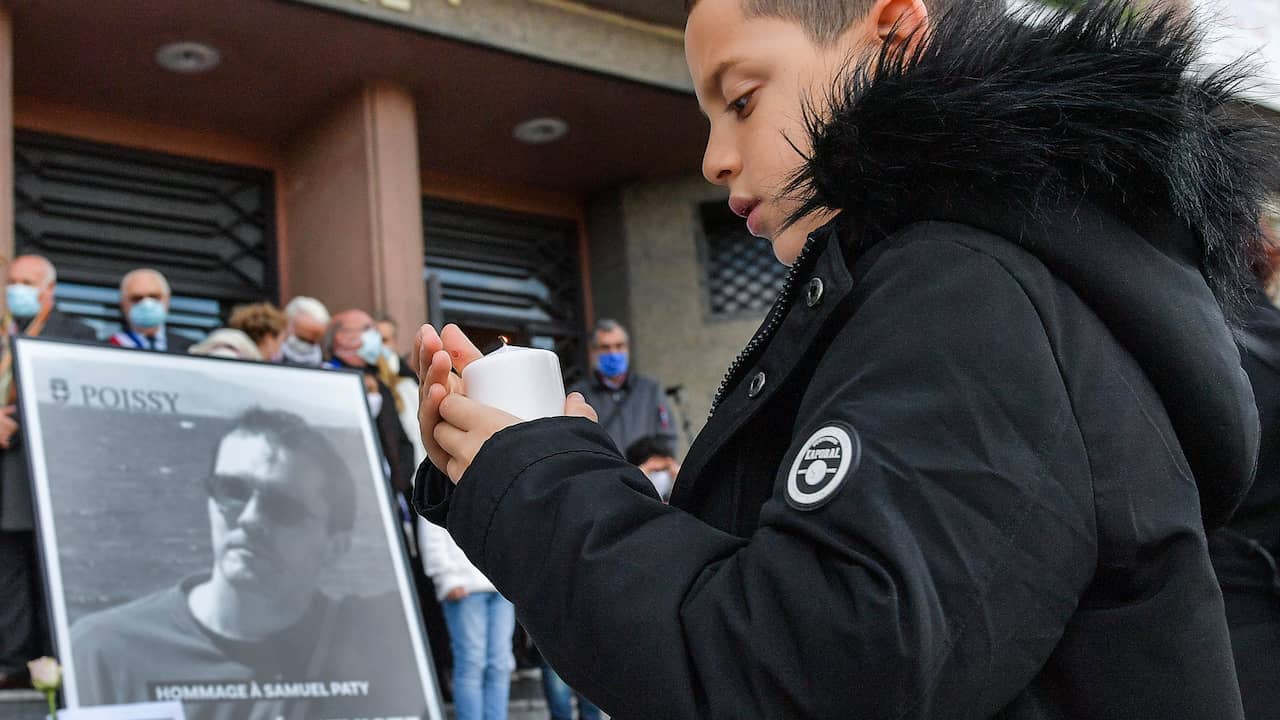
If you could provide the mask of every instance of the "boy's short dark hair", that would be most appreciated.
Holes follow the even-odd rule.
[[[739,0],[747,17],[773,17],[799,23],[814,41],[820,44],[829,43],[869,12],[876,0]],[[933,14],[947,12],[955,5],[963,5],[965,9],[986,9],[1003,5],[1003,0],[925,0],[927,6]],[[700,0],[685,0],[686,12],[691,11]]]

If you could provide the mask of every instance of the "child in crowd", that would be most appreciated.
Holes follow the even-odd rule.
[[[624,718],[1241,718],[1242,712],[1220,593],[1206,549],[1206,529],[1223,524],[1249,486],[1258,449],[1258,418],[1229,325],[1243,296],[1263,198],[1276,179],[1276,142],[1264,122],[1241,110],[1233,72],[1196,78],[1196,30],[1182,13],[1106,2],[1029,21],[973,0],[694,0],[687,25],[686,54],[700,104],[711,125],[702,171],[791,270],[777,304],[724,380],[713,414],[689,451],[669,505],[615,449],[580,396],[570,396],[564,417],[526,423],[469,400],[451,374],[480,355],[457,327],[421,330],[417,357],[427,391],[420,418],[430,460],[418,474],[416,503],[515,604],[524,626],[566,680],[614,716]]]

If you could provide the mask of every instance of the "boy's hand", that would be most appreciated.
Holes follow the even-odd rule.
[[[435,385],[429,390],[432,396],[439,394],[442,398],[437,404],[439,421],[434,426],[433,440],[448,459],[443,469],[452,481],[457,484],[487,440],[501,430],[521,422],[519,418],[475,401],[459,393],[445,394],[442,386]]]
[[[431,390],[433,394],[439,392],[442,401],[438,403],[439,422],[435,425],[434,439],[448,459],[444,471],[454,483],[458,483],[486,441],[499,431],[524,421],[503,411],[479,403],[457,393],[445,395],[443,388],[435,385]],[[581,394],[574,392],[566,398],[565,416],[583,417],[598,423],[598,416]]]
[[[586,401],[583,395],[577,391],[569,394],[566,399],[566,403],[564,415],[568,417],[582,417],[597,423],[599,422],[598,413]]]
[[[481,357],[481,353],[457,326],[447,325],[440,334],[430,325],[423,325],[416,337],[414,351],[411,356],[411,364],[420,381],[420,405],[418,415],[421,437],[430,459],[437,468],[446,473],[451,457],[435,440],[435,427],[440,421],[439,409],[441,401],[449,394],[464,392],[460,376],[452,372],[455,368],[460,373],[467,364]]]

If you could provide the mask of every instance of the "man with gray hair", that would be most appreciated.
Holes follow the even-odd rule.
[[[310,367],[319,367],[324,361],[322,344],[326,330],[331,320],[331,316],[325,305],[314,298],[299,295],[289,302],[285,308],[285,313],[288,319],[285,342],[282,348],[283,361],[287,364]]]
[[[25,661],[41,653],[45,643],[40,612],[43,602],[39,596],[33,504],[27,466],[14,404],[0,408],[0,689],[26,686]],[[56,270],[47,258],[37,255],[21,255],[8,265],[6,276],[7,337],[33,336],[93,343],[98,338],[93,329],[79,320],[61,313],[55,308]],[[1,361],[4,389],[1,406],[8,401],[12,354],[6,353]]]
[[[123,329],[110,338],[110,344],[118,347],[181,354],[186,354],[194,343],[191,339],[166,331],[172,290],[164,275],[153,269],[137,269],[125,275],[120,284],[120,301]]]
[[[640,438],[661,436],[674,448],[676,440],[676,433],[661,385],[657,380],[633,372],[630,361],[629,333],[617,320],[605,318],[598,321],[593,330],[590,344],[591,376],[575,385],[571,390],[582,393],[586,400],[599,413],[600,423],[621,451]]]
[[[93,329],[83,322],[58,311],[55,306],[57,274],[54,266],[46,257],[30,254],[17,257],[9,266],[7,274],[6,303],[12,322],[9,327],[9,335],[20,335],[39,336],[88,342],[96,341],[97,337]]]

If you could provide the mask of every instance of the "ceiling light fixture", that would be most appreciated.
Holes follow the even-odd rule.
[[[219,65],[221,60],[221,54],[217,49],[207,44],[190,41],[180,41],[167,44],[161,47],[156,51],[155,60],[162,67],[173,72],[185,74],[196,74],[210,71]]]
[[[555,142],[565,137],[569,131],[569,125],[565,120],[555,117],[540,117],[527,120],[517,125],[514,131],[514,137],[521,142],[533,145],[540,145]]]

